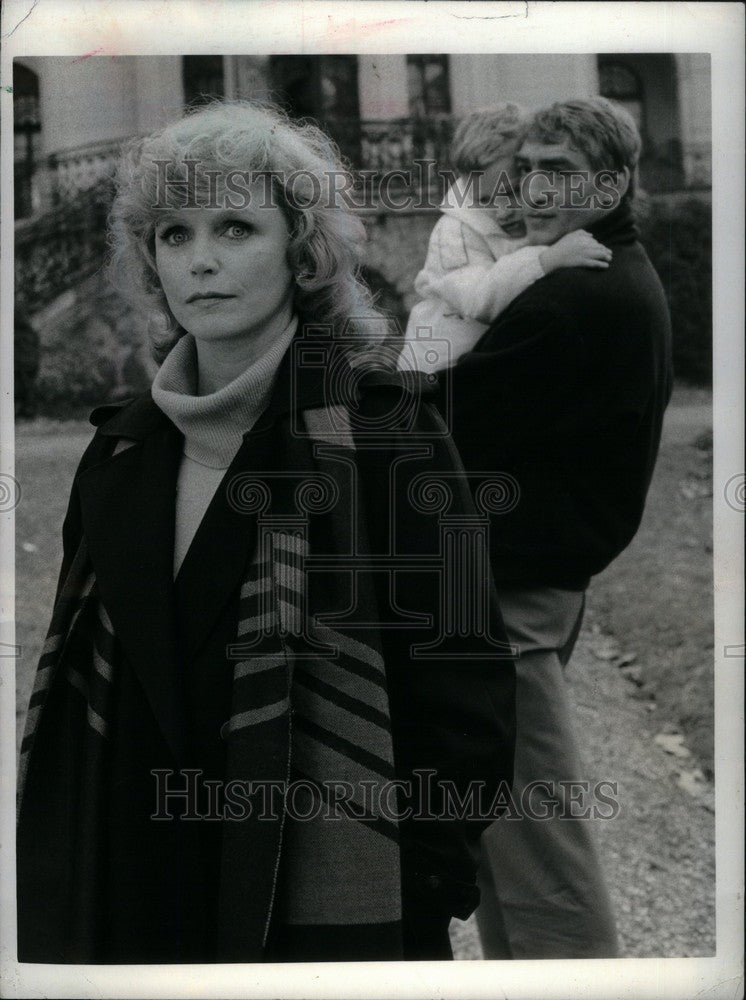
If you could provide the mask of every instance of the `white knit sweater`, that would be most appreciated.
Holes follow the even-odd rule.
[[[174,557],[174,575],[177,574],[196,532],[225,473],[242,442],[243,435],[251,429],[268,404],[278,367],[290,344],[297,326],[296,316],[267,352],[233,381],[215,393],[196,395],[198,380],[196,344],[192,336],[186,333],[172,348],[155,377],[152,388],[152,399],[184,435],[183,451],[177,481]]]

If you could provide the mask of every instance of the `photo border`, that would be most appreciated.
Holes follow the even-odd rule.
[[[743,476],[744,70],[744,6],[730,3],[605,3],[441,2],[373,0],[354,3],[320,0],[140,0],[136,3],[8,0],[3,4],[1,84],[2,139],[0,314],[2,377],[0,400],[0,443],[3,473],[14,473],[12,367],[13,291],[12,94],[12,58],[25,55],[108,56],[199,54],[490,52],[710,52],[713,111],[713,426],[714,430],[715,768],[716,775],[717,955],[713,958],[506,962],[333,963],[312,965],[36,966],[15,962],[15,740],[14,657],[4,652],[14,646],[13,512],[0,514],[2,683],[0,687],[0,990],[3,996],[216,997],[373,997],[469,996],[628,998],[697,996],[737,997],[743,965],[743,619],[743,507],[725,502],[733,477]]]

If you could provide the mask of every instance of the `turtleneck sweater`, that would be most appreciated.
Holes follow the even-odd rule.
[[[253,426],[268,404],[277,371],[297,328],[298,317],[294,317],[268,350],[237,378],[216,392],[198,396],[198,364],[196,343],[190,334],[185,334],[172,348],[155,377],[152,387],[152,400],[183,434],[184,440],[177,482],[174,552],[174,577],[178,573],[186,553],[218,487],[241,444],[243,437]]]

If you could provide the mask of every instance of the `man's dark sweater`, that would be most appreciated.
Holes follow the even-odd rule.
[[[581,590],[627,546],[638,529],[658,450],[663,416],[672,388],[670,319],[662,286],[639,241],[630,208],[624,204],[588,230],[614,252],[609,270],[559,269],[525,290],[484,334],[474,349],[441,379],[439,403],[448,419],[473,487],[494,472],[508,472],[518,483],[521,498],[511,511],[491,515],[491,553],[496,582],[501,587],[556,587]]]

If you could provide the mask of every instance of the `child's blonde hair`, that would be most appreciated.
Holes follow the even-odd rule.
[[[454,133],[450,153],[451,165],[460,176],[474,171],[486,169],[502,157],[513,154],[518,148],[526,131],[527,121],[524,111],[515,103],[502,103],[492,107],[471,112],[461,120]]]

